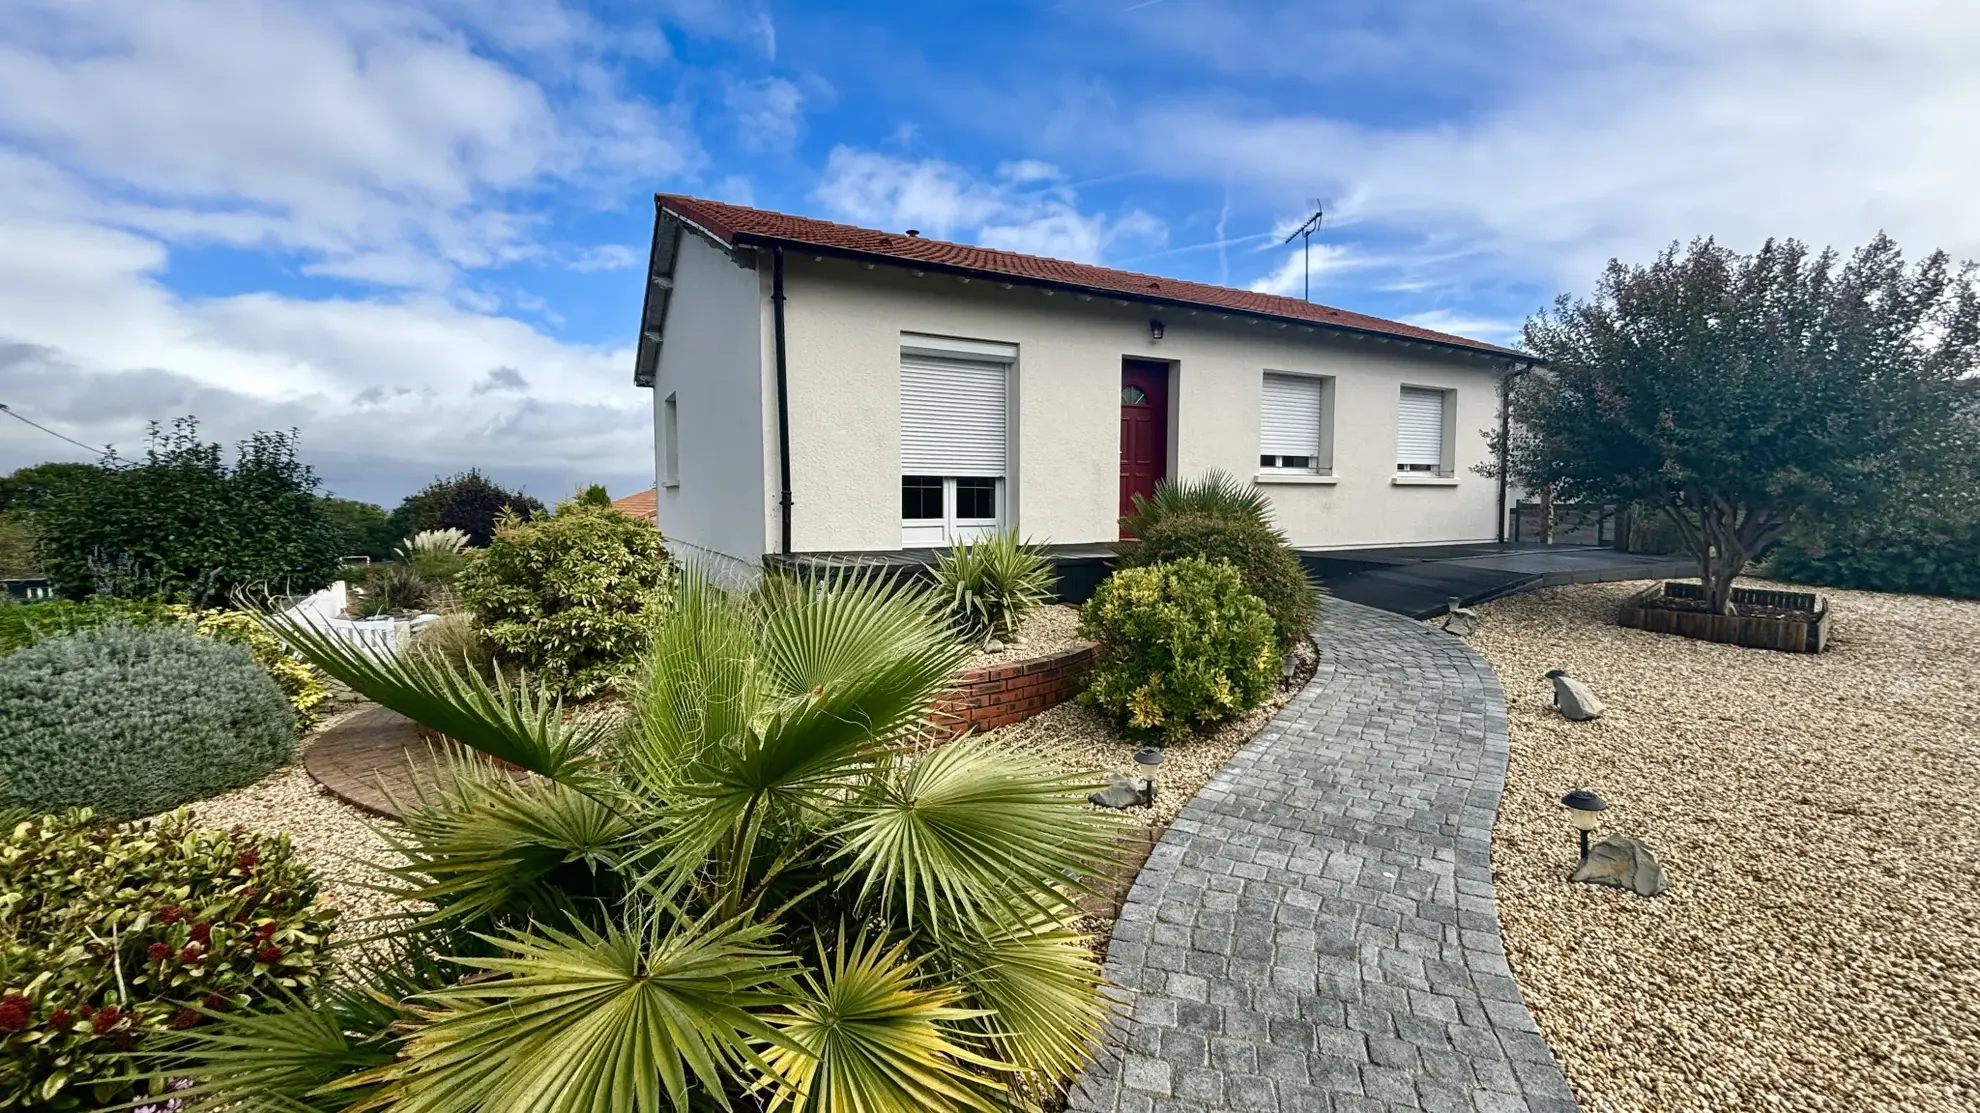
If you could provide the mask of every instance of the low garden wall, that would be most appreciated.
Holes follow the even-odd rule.
[[[1100,644],[1089,641],[1052,655],[971,670],[963,674],[956,687],[938,701],[934,724],[940,737],[952,737],[968,730],[986,731],[1028,719],[1077,695],[1096,658]]]
[[[1675,582],[1655,584],[1627,600],[1617,616],[1618,625],[1654,632],[1676,634],[1706,641],[1790,652],[1818,653],[1826,650],[1830,623],[1826,598],[1817,593],[1745,588],[1732,589],[1733,604],[1772,609],[1789,614],[1751,614],[1721,615],[1699,610],[1672,609],[1664,604],[1667,600],[1700,601],[1704,598],[1700,585]]]

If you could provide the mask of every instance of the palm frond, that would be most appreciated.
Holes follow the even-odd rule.
[[[620,873],[633,849],[634,825],[595,799],[551,780],[521,780],[486,762],[457,751],[448,752],[444,787],[420,784],[418,798],[403,808],[401,828],[380,828],[380,835],[404,862],[380,867],[402,884],[393,892],[400,900],[433,906],[419,924],[503,922],[505,918],[563,920],[586,898],[616,896],[625,886]]]
[[[943,973],[966,991],[968,1003],[993,1015],[983,1021],[983,1035],[1028,1091],[1049,1091],[1074,1076],[1085,1064],[1106,1017],[1107,1006],[1098,991],[1102,979],[1090,936],[1076,929],[1077,909],[1069,908],[1057,915],[1039,915],[1015,929],[981,934],[950,933],[935,942]]]
[[[956,740],[879,779],[847,807],[850,817],[838,830],[842,855],[864,879],[861,896],[878,895],[889,909],[939,936],[959,926],[1029,921],[1034,915],[1056,913],[1063,905],[1049,901],[1063,887],[1079,887],[1099,870],[1114,846],[1109,823],[1093,810],[1075,806],[1094,786],[1085,779],[1058,774],[1035,759],[979,738]]]
[[[772,1091],[770,1113],[789,1106],[793,1113],[931,1113],[999,1109],[1002,1084],[993,1077],[998,1063],[980,1053],[964,1026],[981,1018],[982,1012],[960,1006],[961,993],[950,987],[921,985],[920,960],[908,956],[905,943],[887,944],[884,938],[848,940],[842,932],[835,950],[819,943],[818,970],[803,976],[799,998],[777,1024],[790,1045],[773,1045],[763,1053],[772,1071],[763,1084]]]
[[[576,923],[566,932],[543,927],[489,939],[504,952],[493,958],[462,957],[459,961],[493,976],[424,994],[423,1024],[407,1038],[401,1061],[351,1082],[381,1087],[382,1104],[400,1113],[655,1113],[665,1103],[684,1111],[696,1094],[720,1096],[743,1064],[763,1064],[755,1046],[784,1039],[753,1011],[785,1004],[792,958],[768,943],[769,928],[732,921],[716,924],[654,915],[643,928],[613,924],[601,932]]]
[[[1262,489],[1247,483],[1241,483],[1222,470],[1212,469],[1192,480],[1164,479],[1158,482],[1152,498],[1134,495],[1133,513],[1120,520],[1128,535],[1142,537],[1162,518],[1192,512],[1249,521],[1272,532],[1283,544],[1284,538],[1271,524],[1271,504]]]
[[[194,1077],[197,1083],[170,1095],[186,1113],[339,1113],[355,1109],[375,1095],[377,1086],[364,1084],[324,1089],[394,1062],[398,1042],[389,1026],[402,1015],[373,997],[363,985],[347,983],[324,990],[314,1002],[296,998],[277,999],[254,1011],[222,1012],[200,1009],[202,1024],[175,1034],[145,1060],[159,1064],[154,1073],[162,1077]]]
[[[598,788],[593,756],[605,732],[594,720],[566,723],[560,703],[544,690],[524,683],[512,685],[498,673],[492,680],[428,654],[392,653],[380,647],[359,646],[303,619],[264,612],[260,621],[306,660],[368,698],[468,747],[571,786],[594,790]]]
[[[925,599],[870,574],[829,578],[763,607],[715,593],[687,599],[672,623],[690,628],[661,634],[668,651],[652,661],[638,729],[625,745],[646,784],[661,786],[668,800],[666,869],[677,882],[718,854],[737,881],[730,893],[748,887],[748,871],[761,860],[757,843],[763,831],[778,828],[801,838],[815,829],[852,780],[870,774],[891,740],[926,720],[936,697],[947,687],[968,651],[945,630]],[[742,674],[743,678],[702,679],[702,669]],[[719,655],[718,666],[706,666],[711,651]]]

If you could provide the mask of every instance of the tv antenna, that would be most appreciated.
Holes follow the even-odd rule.
[[[1310,302],[1310,235],[1319,229],[1324,215],[1323,202],[1318,199],[1311,199],[1312,213],[1303,224],[1288,235],[1282,243],[1288,244],[1296,237],[1301,239],[1303,243],[1302,255],[1303,271],[1303,299]]]

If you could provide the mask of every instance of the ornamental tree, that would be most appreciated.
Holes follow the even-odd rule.
[[[1545,367],[1508,381],[1511,433],[1503,446],[1508,477],[1531,488],[1552,488],[1558,498],[1655,506],[1668,516],[1697,560],[1709,605],[1730,614],[1732,582],[1748,562],[1766,553],[1791,526],[1851,521],[1886,510],[1920,483],[1971,458],[1980,437],[1975,371],[1980,368],[1980,303],[1971,266],[1956,269],[1941,251],[1907,268],[1894,241],[1881,234],[1844,263],[1833,249],[1814,253],[1798,241],[1767,241],[1756,254],[1739,254],[1709,239],[1667,248],[1647,267],[1611,261],[1594,294],[1584,300],[1561,299],[1525,324],[1524,344]]]

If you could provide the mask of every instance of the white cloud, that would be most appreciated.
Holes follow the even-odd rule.
[[[600,244],[584,248],[567,265],[568,269],[580,272],[588,272],[627,269],[638,265],[645,261],[644,253],[632,246],[621,244]]]
[[[126,452],[138,447],[146,421],[187,413],[199,415],[207,437],[229,443],[258,428],[300,427],[306,456],[345,492],[391,501],[429,475],[475,465],[558,484],[593,475],[622,487],[651,474],[650,399],[630,386],[631,351],[561,343],[516,320],[491,316],[423,295],[400,300],[296,299],[265,293],[206,299],[178,297],[157,282],[166,254],[155,240],[87,225],[0,221],[0,347],[0,393],[26,415],[89,444],[113,442]],[[0,440],[0,472],[48,458],[58,442],[10,436]]]
[[[1321,243],[1312,245],[1309,270],[1307,257],[1298,246],[1282,250],[1282,259],[1277,268],[1252,282],[1249,288],[1255,291],[1288,296],[1299,296],[1306,289],[1309,272],[1315,290],[1319,290],[1339,272],[1353,268],[1354,251],[1344,245]],[[1272,238],[1275,245],[1284,237],[1279,235]]]
[[[1970,121],[1980,97],[1980,6],[1917,0],[1869,6],[1844,0],[1757,0],[1741,4],[1682,0],[1648,7],[1530,3],[1493,9],[1496,70],[1467,69],[1480,83],[1465,91],[1473,106],[1428,123],[1369,124],[1313,112],[1267,112],[1215,103],[1175,101],[1147,110],[1123,130],[1122,151],[1160,150],[1159,174],[1233,182],[1274,200],[1331,190],[1342,225],[1408,232],[1430,252],[1473,251],[1467,269],[1497,265],[1544,283],[1585,289],[1611,255],[1641,261],[1667,242],[1709,234],[1748,249],[1770,234],[1852,246],[1887,228],[1915,255],[1940,246],[1965,256],[1980,256],[1980,208],[1972,204],[1973,182],[1980,179],[1980,132]],[[1415,26],[1425,52],[1448,51],[1451,44]],[[1403,55],[1414,39],[1384,48]],[[1235,49],[1226,34],[1214,49]]]
[[[996,181],[981,181],[962,167],[937,159],[912,160],[841,146],[832,150],[816,196],[834,215],[851,222],[891,230],[915,229],[936,238],[963,239],[993,247],[1088,262],[1101,262],[1117,244],[1158,245],[1166,239],[1166,225],[1147,212],[1135,208],[1115,215],[1081,212],[1075,190],[1062,184],[1058,168],[1033,160],[1003,165]]]
[[[16,0],[0,25],[0,344],[0,396],[26,414],[83,441],[139,448],[145,422],[193,412],[211,438],[229,442],[258,428],[301,427],[305,455],[345,491],[391,501],[430,475],[478,464],[560,490],[576,478],[651,483],[650,399],[630,385],[631,352],[559,340],[503,313],[505,305],[552,323],[560,319],[537,293],[481,283],[475,269],[540,256],[583,270],[638,266],[643,250],[607,243],[565,255],[538,245],[545,195],[567,202],[663,181],[700,157],[674,115],[623,92],[608,63],[615,56],[665,57],[637,32],[612,36],[555,0],[430,0],[430,8],[357,0],[319,6],[295,0]],[[208,243],[262,252],[268,265],[380,287],[377,295],[311,299],[264,292],[197,298],[174,289],[175,251]],[[31,434],[0,438],[0,472],[48,457],[61,443]]]
[[[458,271],[531,256],[534,217],[504,207],[505,197],[551,181],[581,186],[629,173],[664,177],[694,162],[698,149],[667,114],[618,92],[601,67],[569,56],[577,31],[534,33],[558,44],[558,68],[534,75],[479,55],[463,34],[413,7],[358,0],[311,6],[293,0],[20,0],[0,34],[0,147],[11,147],[0,190],[36,160],[104,220],[171,239],[301,253],[311,272],[392,286],[441,287]],[[529,10],[562,12],[547,2]]]
[[[795,84],[780,78],[772,77],[743,82],[731,82],[725,91],[724,102],[733,122],[740,145],[746,150],[759,153],[788,151],[797,141],[802,133],[805,96]]]

